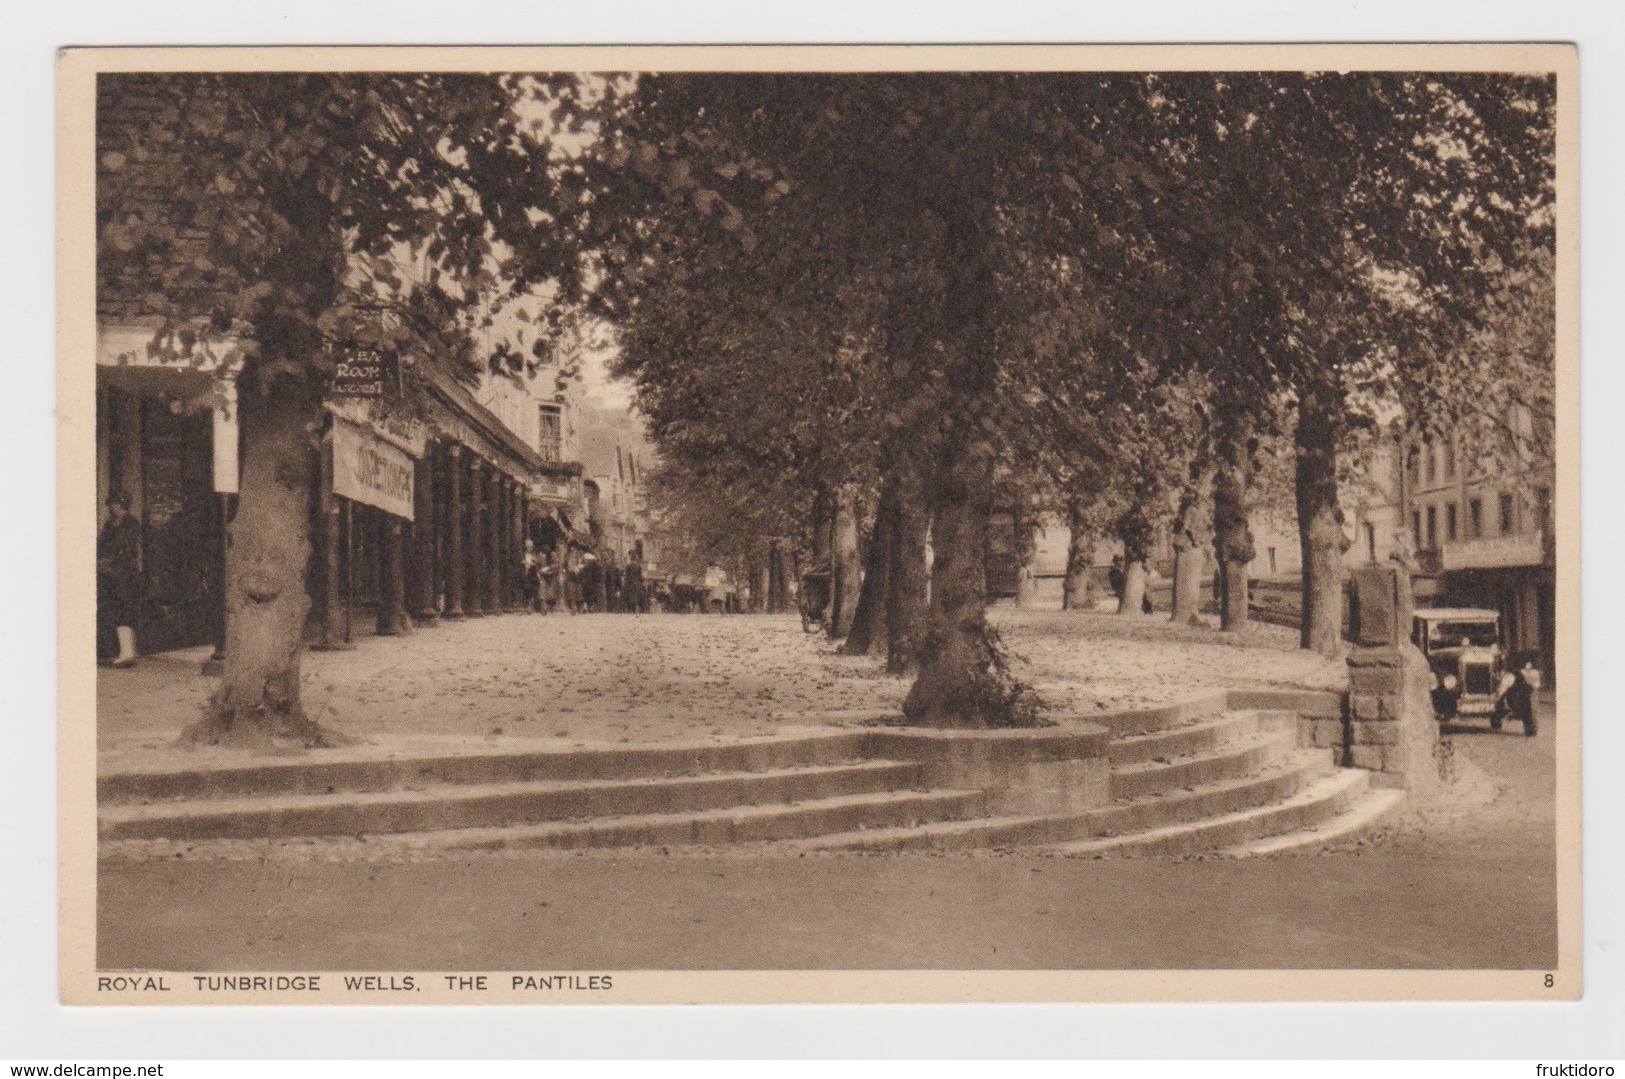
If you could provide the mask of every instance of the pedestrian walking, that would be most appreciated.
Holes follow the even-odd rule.
[[[1126,580],[1123,557],[1119,555],[1112,558],[1108,574],[1108,580],[1110,588],[1115,598],[1121,603],[1125,592]]]
[[[125,491],[114,491],[107,500],[108,517],[97,536],[98,612],[102,623],[114,629],[118,652],[111,665],[118,668],[133,667],[137,657],[135,626],[138,617],[142,583],[140,557],[140,526],[130,512],[131,498]]]

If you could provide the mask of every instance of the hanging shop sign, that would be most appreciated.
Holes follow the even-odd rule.
[[[337,495],[372,506],[407,520],[414,518],[414,461],[407,453],[363,428],[335,416],[332,429],[333,465],[333,491]]]
[[[574,478],[560,478],[544,476],[532,479],[530,486],[532,498],[549,503],[570,504],[578,500],[577,484]]]
[[[401,414],[398,410],[379,405],[378,401],[359,398],[326,401],[326,407],[329,412],[367,430],[375,436],[392,444],[414,458],[422,458],[426,452],[428,432],[424,424],[415,418]]]
[[[237,396],[235,382],[222,382],[218,388],[222,401],[213,408],[213,454],[212,469],[214,490],[218,493],[236,494],[239,489],[239,430],[237,414]]]
[[[337,358],[329,394],[336,398],[377,398],[398,396],[400,384],[399,358],[396,353],[367,349],[350,349],[341,353]]]

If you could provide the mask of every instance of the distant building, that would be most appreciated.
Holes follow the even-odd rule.
[[[1555,676],[1555,549],[1553,537],[1553,497],[1556,467],[1550,457],[1533,457],[1510,469],[1472,452],[1459,432],[1428,443],[1413,438],[1406,472],[1410,530],[1421,567],[1418,594],[1442,605],[1487,607],[1501,613],[1503,645],[1512,652],[1535,654],[1549,679]],[[1532,417],[1516,409],[1508,421],[1511,430],[1532,436]]]
[[[651,572],[658,567],[659,555],[653,535],[644,484],[654,453],[640,417],[630,409],[586,404],[580,411],[577,427],[588,517],[595,542],[602,555],[624,564],[636,551]]]

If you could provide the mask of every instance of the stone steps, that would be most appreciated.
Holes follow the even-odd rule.
[[[1271,836],[1224,848],[1218,853],[1232,857],[1249,857],[1290,853],[1317,849],[1328,845],[1355,840],[1379,827],[1404,802],[1404,791],[1390,788],[1373,788],[1348,810],[1322,822],[1282,835]]]
[[[1330,754],[1308,751],[1288,755],[1285,759],[1254,774],[1217,780],[1188,790],[1164,792],[1077,813],[1048,815],[990,817],[942,822],[910,828],[865,830],[821,836],[796,844],[808,850],[892,850],[1030,846],[1150,829],[1227,813],[1284,799],[1325,776],[1331,769]]]
[[[1266,729],[1206,749],[1176,757],[1153,759],[1112,767],[1110,790],[1113,801],[1131,800],[1195,787],[1255,773],[1281,759],[1295,747],[1295,732]]]
[[[812,764],[832,764],[861,758],[864,734],[837,732],[827,734],[749,739],[728,743],[666,743],[631,746],[598,746],[411,756],[379,760],[359,755],[366,751],[320,750],[307,757],[243,766],[107,775],[98,779],[98,801],[102,806],[138,802],[387,791],[437,784],[499,783],[550,780],[634,779],[714,772],[750,772]]]
[[[99,834],[106,839],[234,839],[297,836],[347,836],[497,826],[636,814],[686,812],[752,804],[785,803],[855,794],[917,789],[922,783],[922,766],[917,763],[879,760],[742,772],[625,780],[550,780],[509,783],[436,784],[413,790],[310,795],[305,794],[103,807]]]
[[[790,840],[833,832],[872,829],[912,829],[935,822],[974,816],[983,810],[986,797],[983,791],[892,792],[888,791],[781,804],[729,807],[712,811],[607,817],[584,822],[549,823],[441,831],[405,839],[415,849],[568,849],[641,846],[722,845]]]
[[[368,760],[365,750],[336,750],[287,761],[104,776],[99,783],[101,836],[108,840],[239,840],[367,836],[405,850],[548,849],[777,843],[795,850],[876,851],[1020,846],[1083,857],[1211,853],[1266,854],[1312,846],[1367,830],[1399,801],[1397,792],[1371,790],[1365,771],[1334,769],[1330,749],[1298,749],[1300,717],[1337,724],[1335,694],[1264,690],[1214,694],[1178,705],[1114,712],[1034,732],[931,731],[879,725],[811,730],[743,741],[503,749],[457,755],[429,752]]]
[[[1154,761],[1158,758],[1188,756],[1248,738],[1266,729],[1280,731],[1287,725],[1274,713],[1250,710],[1222,714],[1183,725],[1114,738],[1108,746],[1108,758],[1115,767]]]
[[[1316,826],[1355,809],[1370,792],[1368,772],[1344,768],[1321,778],[1286,799],[1225,814],[1120,835],[1060,843],[1041,848],[1051,853],[1080,857],[1175,856],[1210,853],[1271,836],[1279,836]]]

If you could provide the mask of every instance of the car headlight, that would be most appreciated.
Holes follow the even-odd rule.
[[[1514,685],[1516,679],[1509,671],[1502,674],[1499,685],[1500,690],[1503,694]]]
[[[1443,687],[1447,690],[1454,690],[1458,684],[1458,678],[1453,674],[1446,674],[1442,681]]]

